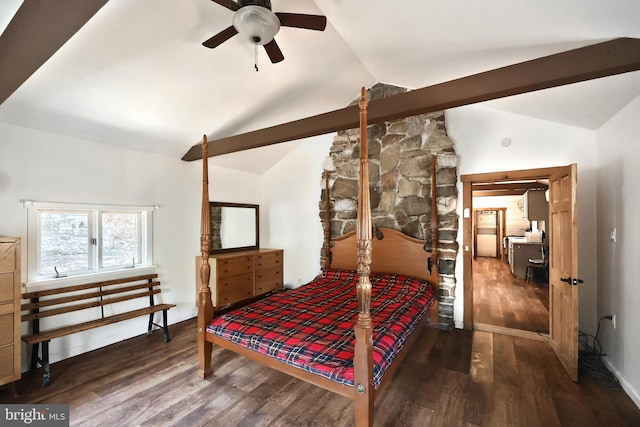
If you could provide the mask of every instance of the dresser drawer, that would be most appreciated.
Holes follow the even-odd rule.
[[[250,272],[245,274],[232,277],[220,278],[217,285],[217,306],[223,306],[244,300],[253,296],[253,274]]]
[[[253,266],[253,256],[241,256],[241,257],[226,259],[221,259],[217,260],[217,274],[218,278],[228,277],[235,276],[252,272]]]
[[[273,251],[275,252],[270,252],[256,255],[255,259],[256,267],[256,271],[264,269],[269,269],[277,266],[282,267],[282,251]]]
[[[13,344],[8,346],[2,347],[0,349],[0,379],[11,376],[15,374],[14,369],[14,348]]]
[[[15,254],[15,247],[13,243],[0,243],[0,273],[12,272],[16,269]]]
[[[14,338],[13,334],[14,328],[14,317],[13,313],[8,314],[0,315],[0,346],[8,344],[13,343]]]
[[[266,281],[262,283],[256,283],[256,290],[255,292],[256,296],[276,290],[283,290],[283,285],[282,280],[275,280],[273,281]]]
[[[8,314],[10,313],[14,313],[16,310],[16,308],[13,302],[13,301],[10,302],[0,303],[0,315]]]
[[[282,270],[279,266],[267,269],[264,269],[260,271],[256,271],[255,286],[255,294],[257,295],[265,293],[277,289],[283,289],[283,277]]]
[[[14,273],[0,273],[0,303],[7,302],[13,302],[14,298]]]

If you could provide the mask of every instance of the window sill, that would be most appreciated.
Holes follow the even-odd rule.
[[[132,276],[151,274],[155,272],[156,266],[151,264],[151,266],[130,268],[105,272],[79,275],[57,278],[51,278],[34,281],[25,282],[22,286],[23,293],[45,290],[54,287],[60,287],[77,285],[87,283],[117,279]]]

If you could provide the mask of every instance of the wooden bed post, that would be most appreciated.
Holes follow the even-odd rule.
[[[431,282],[438,285],[437,289],[439,289],[438,248],[438,237],[439,225],[437,203],[437,155],[434,154],[431,159],[431,197],[432,201],[431,206],[431,230],[432,238],[431,257],[432,263]],[[430,322],[435,325],[439,325],[439,292],[435,295],[436,301],[430,312]]]
[[[198,343],[199,365],[199,374],[203,379],[211,373],[211,363],[212,343],[206,341],[205,336],[207,326],[213,318],[214,312],[211,297],[211,291],[209,286],[210,274],[209,255],[211,244],[211,235],[210,212],[208,182],[208,146],[206,134],[204,135],[202,144],[203,158],[202,204],[201,217],[201,257],[202,261],[200,269],[201,286],[198,293]]]
[[[330,174],[329,170],[324,169],[325,187],[325,216],[324,220],[325,232],[325,242],[324,240],[325,248],[325,260],[324,269],[327,270],[331,267],[331,234],[330,211],[331,207],[330,198]]]
[[[369,191],[368,147],[367,130],[367,107],[366,90],[363,86],[361,91],[360,110],[360,162],[357,225],[357,253],[358,257],[357,266],[358,275],[357,296],[359,312],[357,321],[354,327],[355,336],[354,361],[354,400],[356,424],[358,427],[373,426],[373,411],[375,394],[373,388],[372,326],[370,310],[372,286],[369,278],[371,259],[371,248],[372,230]]]

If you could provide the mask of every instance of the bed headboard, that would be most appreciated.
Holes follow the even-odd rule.
[[[431,253],[424,250],[426,241],[408,236],[399,231],[388,228],[376,228],[372,241],[371,272],[397,273],[430,281],[435,286],[432,273],[429,269],[431,265]],[[356,232],[353,231],[342,236],[332,239],[331,256],[331,269],[357,270]]]

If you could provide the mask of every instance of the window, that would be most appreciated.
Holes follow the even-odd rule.
[[[102,268],[121,267],[130,263],[134,267],[137,259],[140,264],[141,258],[142,237],[141,230],[141,212],[130,212],[122,211],[120,212],[101,212],[100,242],[101,264]]]
[[[90,227],[91,211],[66,211],[46,210],[42,209],[37,212],[39,225],[38,254],[38,275],[43,276],[56,274],[56,276],[90,271],[92,269],[90,251],[91,238]]]
[[[106,206],[34,202],[24,202],[28,210],[28,281],[33,282],[89,274],[98,274],[131,268],[148,267],[152,265],[151,243],[152,217],[153,207]]]

